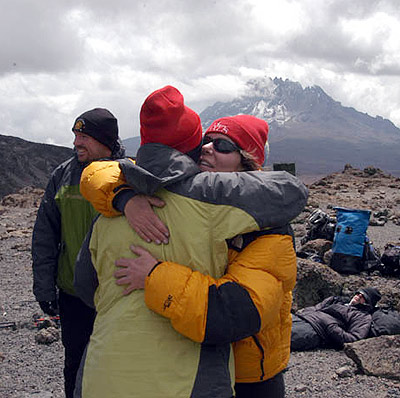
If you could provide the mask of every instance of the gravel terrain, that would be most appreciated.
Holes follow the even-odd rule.
[[[35,336],[38,331],[34,326],[33,316],[41,313],[32,293],[31,249],[31,231],[36,215],[36,209],[3,208],[4,213],[0,215],[0,242],[1,246],[0,259],[1,276],[0,285],[0,322],[16,322],[16,330],[10,327],[0,329],[0,398],[12,398],[36,397],[40,398],[63,397],[62,374],[63,351],[61,342],[58,341],[50,345],[40,345],[35,342]]]
[[[36,207],[20,208],[16,207],[0,206],[0,266],[1,270],[0,289],[0,322],[15,322],[15,327],[0,328],[0,398],[25,398],[29,397],[46,398],[63,398],[63,377],[62,373],[63,351],[60,340],[48,345],[38,344],[34,339],[38,332],[32,321],[34,314],[40,314],[40,309],[36,302],[32,293],[32,278],[30,248],[32,227],[35,219]],[[400,381],[386,379],[358,374],[354,363],[343,352],[331,350],[318,350],[310,352],[293,353],[289,366],[285,374],[287,398],[310,397],[336,398],[340,397],[387,398],[400,397]],[[383,249],[384,243],[400,238],[400,226],[389,221],[384,227],[370,227],[368,232],[377,247]],[[336,372],[343,367],[347,367],[347,377],[339,376]]]

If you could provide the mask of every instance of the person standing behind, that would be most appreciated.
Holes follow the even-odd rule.
[[[85,165],[94,160],[104,158],[118,159],[125,155],[119,139],[117,119],[106,109],[96,108],[82,114],[76,119],[72,129],[75,135],[74,144],[75,155],[57,167],[52,173],[39,208],[33,231],[32,246],[33,272],[33,292],[43,312],[49,315],[60,315],[62,339],[65,350],[64,374],[66,398],[73,396],[76,375],[84,349],[92,331],[95,314],[94,310],[86,305],[76,296],[73,285],[75,261],[80,248],[93,220],[97,213],[90,203],[80,195],[80,178]]]

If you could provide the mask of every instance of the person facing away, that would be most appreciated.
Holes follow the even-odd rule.
[[[170,319],[175,329],[193,339],[199,339],[188,329],[202,330],[200,341],[205,342],[213,329],[220,340],[234,342],[236,376],[236,397],[270,397],[278,398],[284,396],[284,382],[282,372],[289,360],[291,291],[294,286],[296,274],[296,259],[290,230],[286,227],[251,233],[238,236],[231,240],[229,262],[226,274],[217,280],[178,264],[161,263],[148,252],[141,249],[137,259],[121,259],[116,263],[123,267],[114,274],[118,277],[117,284],[128,285],[126,292],[134,288],[145,288],[145,300],[150,309]],[[267,141],[268,125],[263,121],[247,114],[217,119],[206,131],[199,163],[200,169],[204,171],[219,172],[258,170],[264,161],[264,147]],[[199,300],[206,303],[192,319],[180,309],[170,308],[167,313],[161,306],[163,298],[170,295],[178,298],[177,302],[186,303],[186,307],[195,308]],[[232,321],[248,325],[248,330],[242,327],[240,337],[234,333],[236,326]],[[176,279],[175,274],[185,274],[185,278]],[[257,334],[252,327],[254,323],[258,325]],[[140,286],[137,281],[143,281]]]
[[[87,245],[89,252],[83,247],[77,265],[75,285],[86,302],[94,301],[98,313],[94,330],[83,369],[83,385],[82,396],[89,397],[102,393],[108,396],[127,396],[127,390],[133,396],[143,397],[176,396],[232,397],[231,378],[228,366],[230,359],[230,340],[222,339],[211,330],[203,344],[199,344],[203,330],[197,330],[200,340],[192,341],[175,332],[168,320],[149,311],[145,306],[142,291],[136,291],[127,296],[122,296],[123,288],[114,283],[114,262],[120,257],[133,257],[128,245],[141,243],[163,262],[178,261],[213,277],[221,277],[227,263],[226,239],[255,228],[247,225],[249,220],[243,212],[251,196],[255,201],[254,208],[261,207],[264,214],[264,202],[257,196],[261,190],[267,189],[272,210],[260,224],[264,228],[266,220],[282,224],[282,212],[277,216],[275,206],[281,207],[296,192],[295,206],[303,207],[306,200],[306,190],[299,186],[283,197],[280,190],[271,189],[273,185],[283,187],[280,183],[271,184],[271,178],[285,179],[287,173],[258,176],[244,173],[202,173],[190,158],[170,148],[156,144],[144,144],[139,151],[136,166],[130,160],[119,162],[122,169],[127,171],[127,164],[133,165],[128,173],[139,181],[138,190],[144,181],[147,188],[151,185],[152,179],[162,183],[169,181],[157,194],[168,204],[157,211],[162,220],[170,226],[171,242],[167,245],[153,245],[143,242],[131,229],[125,217],[107,218],[101,217],[96,221]],[[168,121],[172,104],[183,101],[182,95],[170,86],[151,94],[146,100],[141,110],[141,127],[149,116],[145,110],[158,104],[151,113],[160,118],[163,113]],[[104,181],[103,177],[96,182],[95,166],[115,176],[112,162],[101,162],[85,171],[88,182],[98,188]],[[165,133],[169,132],[183,142],[179,127],[162,124],[160,130],[154,129],[154,133],[161,132],[160,140],[166,141]],[[163,301],[163,307],[167,309],[179,304],[179,298],[169,294]],[[242,328],[250,328],[245,320],[235,325],[234,335],[242,335]],[[187,121],[183,124],[177,123],[185,134],[190,134]],[[201,135],[186,152],[200,145]],[[92,194],[104,195],[104,189],[93,189]],[[232,184],[223,184],[224,180],[233,181],[236,188],[232,189]],[[88,256],[93,263],[90,268],[84,259]],[[252,322],[250,334],[259,327]],[[88,293],[90,281],[94,281],[91,291]],[[195,305],[204,307],[204,303],[200,301]],[[254,211],[253,216],[259,217],[260,213]],[[93,203],[99,204],[99,198],[95,198]],[[151,175],[157,169],[159,176]],[[243,190],[247,178],[249,183]],[[206,195],[212,192],[211,199]],[[239,294],[248,294],[240,290]]]
[[[381,294],[376,288],[370,287],[365,287],[357,291],[350,301],[343,297],[337,296],[328,297],[319,304],[299,310],[293,317],[293,322],[291,340],[291,351],[301,351],[319,348],[334,348],[339,349],[343,348],[344,344],[360,340],[368,337],[372,321],[372,313],[377,303],[381,298]]]
[[[79,190],[80,179],[83,169],[90,161],[103,158],[117,159],[124,156],[124,151],[119,142],[117,120],[107,109],[95,108],[84,113],[75,120],[72,130],[75,135],[74,144],[75,155],[57,167],[52,173],[39,208],[33,231],[32,246],[33,272],[33,292],[43,312],[49,315],[60,315],[62,339],[65,350],[64,375],[65,379],[65,393],[68,398],[73,396],[76,372],[79,366],[82,354],[91,333],[95,314],[94,310],[86,305],[76,296],[73,284],[75,261],[79,250],[93,219],[98,214],[90,203],[83,198]]]
[[[179,332],[196,341],[207,343],[212,336],[213,341],[235,342],[234,348],[236,371],[236,397],[284,397],[284,384],[282,371],[287,365],[290,356],[291,294],[296,278],[296,260],[290,228],[284,227],[238,236],[230,242],[229,264],[227,274],[217,280],[186,267],[168,262],[160,262],[147,251],[141,248],[136,248],[137,259],[121,259],[115,263],[123,268],[115,272],[119,285],[127,285],[125,293],[144,286],[146,281],[145,300],[150,309],[170,319],[174,328]],[[240,115],[220,119],[214,122],[206,132],[199,162],[200,170],[218,172],[257,170],[264,161],[264,147],[267,141],[268,126],[266,122],[249,115]],[[130,213],[133,218],[129,223],[140,230],[135,219],[140,213],[131,206]],[[168,296],[177,297],[178,309],[172,302],[166,311],[164,301]],[[110,202],[120,208],[117,198]],[[185,311],[183,304],[192,311]],[[202,301],[205,305],[199,306]]]
[[[235,389],[236,397],[269,397],[278,398],[284,396],[284,380],[282,371],[287,365],[290,354],[291,307],[292,293],[296,277],[296,260],[290,228],[285,226],[236,236],[229,243],[229,263],[225,275],[218,279],[203,275],[179,264],[161,263],[148,252],[142,251],[137,259],[122,259],[116,264],[123,266],[115,273],[119,284],[128,285],[128,291],[134,286],[145,288],[145,300],[150,309],[170,319],[176,330],[195,340],[195,335],[188,330],[192,323],[204,333],[200,341],[204,341],[213,328],[219,335],[219,339],[234,342],[235,369],[236,379]],[[202,171],[217,172],[233,172],[259,169],[265,160],[264,147],[267,143],[268,126],[266,122],[248,115],[219,118],[205,132],[199,166]],[[186,303],[187,307],[196,308],[196,301],[203,300],[206,304],[192,320],[179,309],[173,307],[166,312],[162,307],[162,298],[171,295],[179,298],[177,302]],[[242,336],[233,334],[236,325],[232,325],[232,319],[236,323],[246,323],[249,329],[241,328]],[[176,279],[175,274],[185,274],[185,278]],[[254,334],[253,324],[257,324],[257,330]],[[138,281],[144,281],[140,287]]]

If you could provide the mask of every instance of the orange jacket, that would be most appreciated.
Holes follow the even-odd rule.
[[[213,344],[227,341],[234,342],[236,382],[254,382],[266,380],[274,376],[287,366],[290,354],[291,314],[292,291],[296,278],[296,258],[291,235],[273,231],[245,234],[243,247],[229,250],[229,264],[226,274],[218,279],[197,272],[185,266],[170,262],[164,262],[158,265],[146,279],[145,300],[148,307],[157,313],[170,319],[173,327],[179,332],[195,341]]]

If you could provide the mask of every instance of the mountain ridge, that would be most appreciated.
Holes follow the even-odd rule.
[[[202,124],[204,130],[217,118],[239,114],[251,114],[267,121],[270,127],[269,137],[270,153],[267,165],[271,166],[275,163],[296,163],[296,170],[299,176],[322,176],[342,169],[346,163],[361,169],[372,165],[392,174],[400,177],[400,130],[391,121],[378,116],[374,117],[358,111],[351,107],[344,107],[332,98],[319,86],[315,86],[303,88],[300,83],[278,78],[263,78],[250,80],[243,95],[227,102],[217,102],[200,113]],[[48,144],[35,143],[7,135],[0,135],[0,197],[17,191],[26,186],[44,188],[52,171],[61,163],[73,154],[72,149]],[[140,143],[140,137],[133,137],[123,141],[128,156],[135,156]]]
[[[300,83],[278,78],[263,78],[250,80],[243,95],[228,102],[219,102],[205,109],[200,115],[204,130],[217,118],[239,114],[249,114],[266,120],[270,126],[269,141],[271,150],[269,163],[278,162],[294,162],[300,174],[308,174],[323,170],[324,174],[339,170],[344,164],[349,163],[361,168],[372,164],[389,172],[400,173],[400,163],[397,155],[400,151],[400,130],[391,121],[378,116],[374,118],[351,107],[345,107],[333,99],[319,86],[315,86],[303,88]],[[333,147],[335,154],[329,152]]]
[[[47,144],[35,143],[16,137],[4,135],[0,135],[0,197],[16,192],[23,187],[30,186],[40,188],[45,188],[51,173],[57,166],[73,155],[73,150],[69,148]]]

